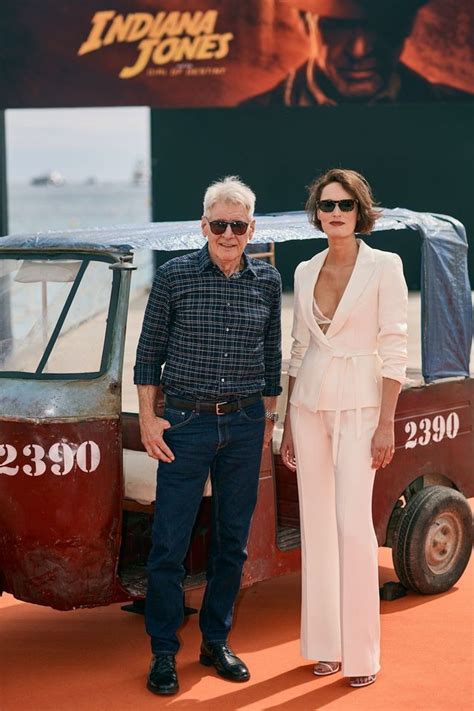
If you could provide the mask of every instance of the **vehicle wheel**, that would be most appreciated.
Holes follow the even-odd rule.
[[[446,591],[453,586],[460,577],[468,563],[472,546],[472,515],[470,507],[464,496],[456,490],[443,486],[429,486],[419,492],[409,500],[401,516],[394,534],[392,553],[395,570],[400,580],[404,586],[422,594],[434,594]]]

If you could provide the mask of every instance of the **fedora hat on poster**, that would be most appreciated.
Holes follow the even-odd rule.
[[[310,12],[325,17],[353,19],[392,17],[399,17],[414,16],[421,6],[425,4],[430,0],[277,0],[277,4],[281,6],[287,5],[300,10]]]

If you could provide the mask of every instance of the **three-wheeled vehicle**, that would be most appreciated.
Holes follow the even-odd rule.
[[[122,411],[122,376],[129,297],[135,250],[199,248],[203,243],[196,224],[185,222],[4,237],[0,242],[0,588],[19,599],[64,610],[143,598],[146,588],[145,564],[149,547],[157,464],[147,457],[140,439],[137,413]],[[469,376],[472,306],[467,271],[467,242],[463,226],[452,218],[397,209],[384,211],[376,230],[410,229],[422,237],[422,372],[402,391],[395,417],[396,455],[390,465],[376,476],[373,500],[373,517],[379,545],[391,546],[396,570],[403,585],[424,594],[445,591],[457,581],[467,564],[471,548],[472,517],[466,497],[474,496],[474,380]],[[257,506],[253,521],[243,586],[299,569],[300,564],[298,499],[295,476],[284,467],[278,454],[279,432],[275,432],[274,447],[263,450]],[[257,240],[264,243],[317,237],[302,212],[258,217]],[[209,496],[204,495],[186,562],[186,587],[196,587],[204,584],[210,520]]]

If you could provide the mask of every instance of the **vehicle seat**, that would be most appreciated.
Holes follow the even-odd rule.
[[[141,441],[138,417],[138,413],[122,413],[123,470],[124,474],[124,498],[146,506],[155,502],[157,462],[148,456]]]

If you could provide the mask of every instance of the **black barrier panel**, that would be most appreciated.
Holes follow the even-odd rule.
[[[306,186],[319,173],[331,167],[346,167],[360,171],[372,185],[376,198],[384,207],[404,207],[415,210],[449,214],[459,219],[466,227],[471,244],[474,231],[474,216],[471,208],[474,179],[473,104],[430,104],[321,107],[301,108],[165,110],[152,110],[153,220],[200,219],[204,191],[210,182],[225,175],[237,174],[253,188],[257,196],[257,212],[302,210],[306,199]],[[383,244],[383,248],[399,252],[403,259],[408,283],[411,289],[419,288],[419,242],[415,233],[391,234]],[[292,288],[294,268],[299,261],[308,258],[325,245],[317,241],[308,243],[293,242],[276,246],[276,263],[282,275],[285,289]],[[471,283],[474,276],[474,257],[470,253]],[[157,255],[157,262],[161,264],[169,256]],[[382,245],[379,235],[369,243]]]

